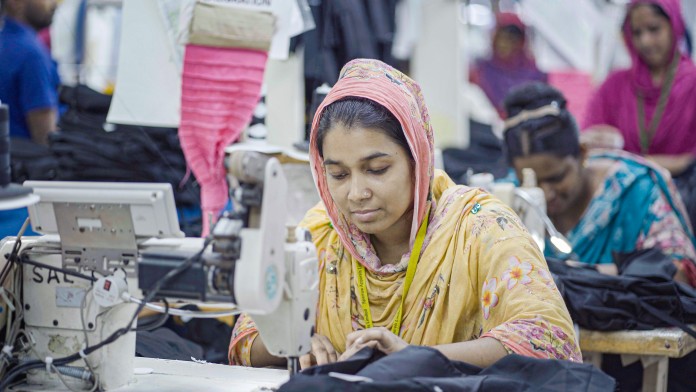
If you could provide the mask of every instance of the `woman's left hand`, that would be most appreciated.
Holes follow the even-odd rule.
[[[369,347],[376,348],[386,354],[390,354],[401,350],[409,346],[403,339],[392,333],[389,329],[382,327],[376,327],[368,329],[356,331],[349,334],[346,339],[346,350],[338,360],[344,360],[350,357],[364,347]]]

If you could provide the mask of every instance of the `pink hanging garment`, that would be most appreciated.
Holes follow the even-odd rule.
[[[250,119],[260,96],[267,55],[266,51],[232,48],[211,47],[190,44],[186,46],[182,79],[181,118],[179,130],[179,137],[185,157],[201,187],[201,204],[203,215],[203,236],[207,235],[211,224],[225,205],[228,198],[228,190],[223,160],[225,147],[237,140]]]

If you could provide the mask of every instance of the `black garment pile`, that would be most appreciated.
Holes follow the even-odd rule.
[[[367,58],[378,59],[392,65],[396,62],[391,53],[396,24],[395,16],[397,0],[372,1],[368,0],[333,0],[329,1],[309,0],[309,5],[317,28],[303,34],[300,39],[305,49],[304,56],[307,98],[310,99],[312,91],[323,83],[334,85],[338,79],[341,67],[349,61],[358,58]]]
[[[136,356],[154,358],[189,361],[193,358],[206,361],[211,363],[228,364],[228,347],[232,330],[231,326],[217,319],[211,318],[194,318],[188,321],[184,321],[180,318],[170,316],[161,328],[150,331],[136,331]],[[181,309],[193,311],[200,311],[200,307],[193,305],[185,305]],[[152,317],[159,318],[160,314]],[[143,320],[139,320],[140,325]]]
[[[490,125],[484,124],[471,120],[469,124],[470,144],[466,149],[456,148],[448,148],[443,150],[443,157],[444,169],[453,181],[459,184],[468,184],[467,172],[470,170],[472,174],[486,172],[493,174],[496,179],[506,177],[509,171],[509,167],[503,151],[502,141],[495,136]]]
[[[278,392],[313,391],[478,391],[504,391],[508,392],[527,391],[580,391],[587,392],[615,390],[615,383],[613,379],[592,365],[560,360],[538,359],[516,355],[508,355],[485,369],[457,361],[451,361],[438,351],[432,348],[419,346],[410,346],[403,350],[386,356],[380,352],[366,347],[348,360],[326,365],[313,367],[291,377],[289,381],[278,389]]]
[[[548,266],[563,297],[572,318],[579,326],[588,329],[602,331],[631,330],[646,330],[662,327],[678,327],[696,338],[696,332],[687,325],[696,322],[696,290],[686,285],[676,282],[672,278],[676,270],[671,258],[657,249],[647,249],[624,255],[617,255],[615,261],[620,272],[617,276],[602,274],[592,268],[572,267],[559,260],[547,259]]]
[[[62,87],[59,100],[69,108],[60,118],[59,127],[60,131],[50,135],[48,148],[28,141],[12,141],[12,159],[13,181],[21,183],[25,180],[98,181],[123,182],[161,182],[170,183],[174,191],[177,208],[185,210],[195,210],[200,207],[199,188],[194,177],[188,170],[175,128],[162,128],[107,124],[106,119],[111,101],[111,97],[82,86]],[[200,233],[200,220],[194,216],[180,221],[183,230],[187,235],[194,236]]]
[[[311,110],[313,92],[324,83],[332,87],[338,79],[341,68],[351,60],[359,58],[378,59],[401,70],[405,70],[405,64],[391,56],[396,26],[396,8],[399,0],[330,0],[308,0],[316,28],[306,32],[292,41],[292,47],[304,46],[304,63],[306,122],[305,140],[309,141],[309,128],[313,114]]]
[[[695,338],[696,333],[688,324],[696,323],[696,290],[673,280],[676,269],[671,258],[657,249],[647,249],[626,254],[617,254],[614,261],[620,271],[618,276],[601,274],[592,268],[571,267],[560,261],[547,259],[549,268],[562,295],[574,322],[586,329],[604,331],[629,330],[648,330],[660,327],[678,327]],[[643,369],[640,361],[624,368],[619,356],[604,354],[602,369],[615,378],[621,391],[640,391]],[[696,352],[678,359],[669,358],[668,391],[696,391],[696,383],[691,374],[696,362]]]

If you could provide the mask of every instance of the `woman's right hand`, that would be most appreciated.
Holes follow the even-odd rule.
[[[301,369],[305,369],[315,365],[322,365],[336,362],[339,356],[329,339],[321,334],[313,334],[311,342],[311,352],[300,357],[300,365]]]

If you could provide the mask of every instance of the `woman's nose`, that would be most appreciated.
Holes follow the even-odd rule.
[[[348,197],[350,201],[357,202],[364,201],[362,200],[368,199],[372,196],[372,192],[364,183],[358,176],[354,176],[352,179]]]
[[[640,48],[644,48],[648,47],[652,45],[653,38],[651,34],[647,32],[642,32],[644,33],[639,34],[637,38],[637,46]]]

